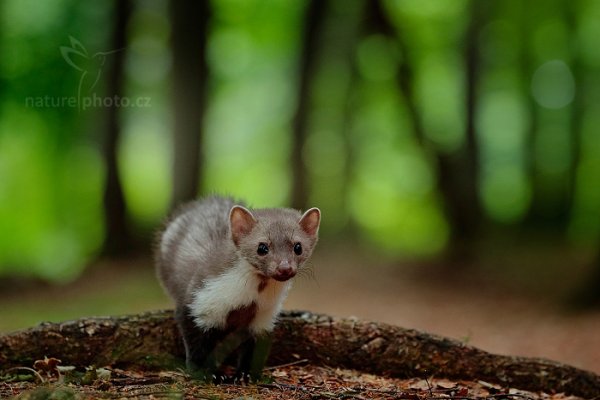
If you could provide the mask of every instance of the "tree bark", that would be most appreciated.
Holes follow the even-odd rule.
[[[208,24],[210,17],[210,1],[186,1],[170,0],[170,16],[172,35],[173,69],[172,86],[172,101],[174,120],[173,136],[174,140],[174,145],[172,179],[173,185],[171,203],[172,208],[184,202],[196,198],[200,184],[200,172],[202,164],[201,144],[203,135],[203,119],[205,107],[206,85],[208,74],[208,69],[205,55],[207,38]]]
[[[325,0],[310,0],[306,11],[304,31],[301,47],[299,66],[299,77],[296,108],[292,126],[291,164],[292,176],[292,187],[291,200],[293,208],[302,209],[307,209],[309,195],[308,178],[305,163],[302,156],[307,137],[310,102],[310,84],[314,76],[317,63],[318,44],[317,39],[319,38],[326,10],[329,2]]]
[[[273,334],[273,344],[269,360],[270,364],[285,363],[305,358],[314,364],[353,369],[373,374],[403,378],[412,377],[432,377],[471,380],[481,380],[506,386],[533,391],[560,392],[591,398],[600,393],[600,375],[558,363],[541,359],[494,355],[450,339],[398,327],[353,319],[339,319],[307,312],[283,312]],[[161,311],[120,317],[88,318],[62,323],[45,323],[30,329],[0,336],[0,365],[2,369],[20,366],[31,366],[33,362],[46,356],[61,359],[63,365],[87,366],[91,365],[146,368],[155,369],[181,367],[184,352],[171,311]]]
[[[126,202],[121,181],[117,157],[118,146],[121,133],[121,127],[119,119],[120,108],[114,105],[106,109],[106,119],[107,123],[105,140],[103,148],[103,153],[106,169],[106,179],[103,197],[104,210],[105,236],[102,254],[110,256],[119,256],[131,251],[132,241],[128,221]],[[132,8],[131,0],[118,0],[114,2],[115,12],[115,19],[111,42],[111,50],[119,50],[110,56],[111,63],[108,72],[107,95],[112,96],[122,97],[124,82],[124,68],[126,53],[127,36],[126,31]]]

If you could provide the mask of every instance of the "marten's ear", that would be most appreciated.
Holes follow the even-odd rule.
[[[311,208],[304,213],[299,222],[299,224],[303,231],[307,233],[310,236],[316,236],[318,232],[319,228],[321,214],[319,208]]]
[[[239,245],[241,238],[245,236],[251,232],[257,222],[251,212],[247,209],[241,206],[236,205],[232,207],[229,217],[232,238],[235,244]]]

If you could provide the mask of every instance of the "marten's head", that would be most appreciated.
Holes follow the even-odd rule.
[[[301,268],[310,257],[317,242],[321,214],[319,208],[311,208],[302,215],[299,211],[288,209],[264,209],[251,212],[246,208],[237,205],[231,208],[229,217],[231,238],[241,256],[257,269],[260,275],[280,281],[285,281],[295,276],[299,268]]]

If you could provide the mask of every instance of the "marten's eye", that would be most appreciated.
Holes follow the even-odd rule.
[[[303,250],[302,251],[302,246],[299,242],[294,245],[294,253],[297,255],[301,255]]]
[[[257,250],[257,254],[263,256],[268,254],[269,253],[269,249],[266,243],[259,243]]]

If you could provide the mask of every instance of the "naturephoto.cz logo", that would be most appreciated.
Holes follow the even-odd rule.
[[[118,95],[106,96],[100,96],[94,90],[101,79],[108,58],[125,49],[118,49],[90,54],[80,41],[70,36],[70,46],[59,46],[60,53],[67,64],[79,73],[79,77],[76,96],[64,96],[60,97],[47,95],[43,96],[30,96],[25,98],[26,107],[43,108],[77,108],[81,111],[91,108],[106,107],[151,107],[151,98],[141,96],[133,98]]]

